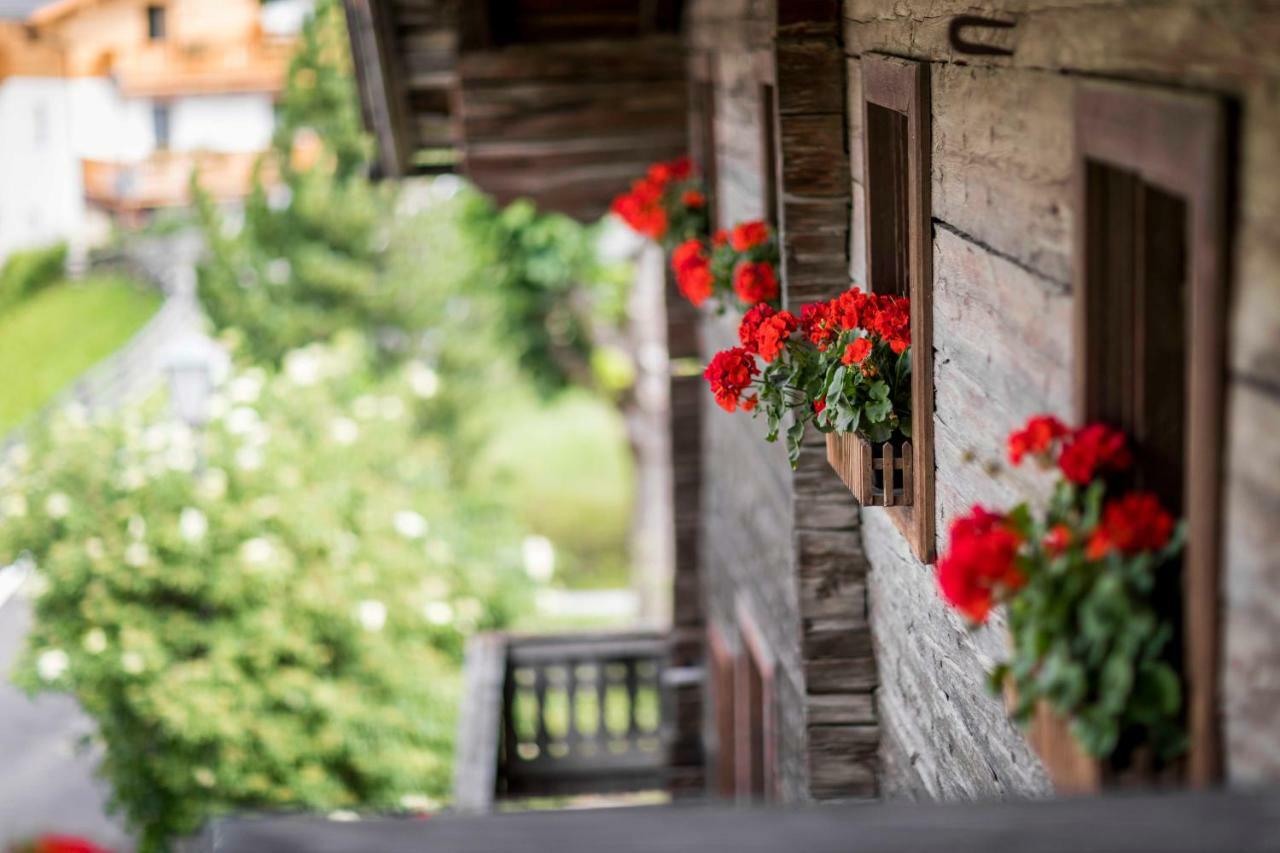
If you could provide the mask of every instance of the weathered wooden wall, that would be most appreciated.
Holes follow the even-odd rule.
[[[462,53],[459,58],[457,108],[464,173],[503,204],[517,197],[531,197],[544,209],[561,211],[587,221],[606,213],[610,201],[653,162],[672,158],[687,151],[684,65],[677,36],[655,34],[641,37],[508,46]]]
[[[804,695],[797,592],[792,549],[791,476],[783,447],[764,443],[764,423],[741,413],[728,414],[716,407],[703,381],[703,525],[701,546],[708,615],[729,643],[738,643],[739,609],[747,613],[774,657],[778,793],[787,801],[807,798],[807,785]],[[762,0],[703,0],[691,3],[686,12],[686,36],[692,59],[707,62],[716,89],[715,108],[717,183],[715,189],[720,227],[764,216],[763,158],[758,87],[772,61],[773,3]],[[737,313],[703,316],[702,363],[718,350],[737,344]]]
[[[827,464],[820,437],[804,449],[796,472],[789,469],[782,446],[763,442],[763,423],[717,409],[705,389],[703,560],[710,616],[722,636],[733,639],[745,617],[763,637],[774,663],[773,696],[776,793],[786,801],[875,795],[875,760],[878,738],[872,694],[876,683],[866,605],[866,570],[856,505]],[[716,195],[719,226],[777,216],[782,231],[784,299],[791,306],[843,290],[848,247],[849,182],[844,161],[843,52],[839,49],[839,3],[799,3],[721,2],[694,3],[687,18],[691,60],[700,73],[708,70],[715,89]],[[738,311],[704,317],[703,355],[737,344]],[[771,112],[767,86],[775,93],[777,163],[766,157],[766,123]],[[778,210],[767,210],[769,172],[777,177]]]
[[[844,34],[852,102],[858,102],[858,57],[873,50],[928,61],[932,92],[937,531],[943,537],[951,518],[978,500],[999,507],[1040,489],[1037,478],[1007,471],[989,476],[1007,430],[1038,410],[1072,415],[1072,93],[1077,79],[1101,76],[1223,93],[1239,107],[1240,175],[1231,287],[1222,606],[1225,630],[1221,687],[1228,778],[1239,783],[1280,778],[1280,517],[1280,341],[1280,12],[1280,7],[1262,0],[1167,0],[1134,4],[1109,0],[905,0],[844,0]],[[940,797],[1044,792],[1048,783],[1017,730],[1006,722],[1000,702],[984,692],[982,671],[1004,651],[999,623],[972,634],[939,602],[931,569],[916,562],[883,511],[863,510],[864,540],[873,565],[870,582],[872,622],[879,666],[882,786],[888,793]],[[947,40],[952,16],[984,12],[1016,22],[1015,28],[979,38],[1013,49],[1013,56],[959,55]],[[854,157],[850,276],[863,275],[861,166]],[[860,138],[859,111],[849,110],[851,139]]]

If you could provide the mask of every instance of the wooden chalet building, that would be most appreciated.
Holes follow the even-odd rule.
[[[939,599],[932,565],[951,520],[977,502],[1000,508],[1039,493],[1039,478],[1001,466],[1005,433],[1036,412],[1115,422],[1136,439],[1141,478],[1187,519],[1181,627],[1191,749],[1177,783],[1246,785],[1280,780],[1280,155],[1280,7],[1265,0],[685,0],[487,0],[346,0],[364,104],[388,176],[453,167],[503,200],[526,194],[545,206],[591,218],[649,162],[688,150],[709,182],[718,226],[764,217],[779,229],[784,302],[789,306],[836,295],[851,284],[911,296],[914,363],[913,505],[859,508],[829,465],[818,435],[792,472],[780,447],[764,443],[760,422],[719,411],[690,364],[736,342],[737,317],[698,313],[669,299],[677,554],[674,627],[655,663],[663,689],[679,689],[666,733],[679,790],[785,801],[872,797],[966,798],[1049,793],[1054,786],[1038,753],[984,684],[984,671],[1006,652],[1001,622],[971,632]],[[500,650],[490,651],[490,693],[515,692]],[[509,744],[497,715],[469,740]]]

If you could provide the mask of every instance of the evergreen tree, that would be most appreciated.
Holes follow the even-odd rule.
[[[300,46],[289,68],[272,150],[259,162],[250,196],[245,200],[242,226],[236,230],[208,195],[195,188],[198,212],[210,251],[200,270],[200,294],[206,309],[218,329],[235,328],[242,336],[243,352],[254,361],[275,363],[290,349],[330,337],[341,328],[356,327],[379,331],[382,343],[398,343],[415,322],[412,298],[381,275],[392,205],[391,188],[372,184],[366,174],[369,140],[361,129],[340,0],[320,0],[301,33]]]

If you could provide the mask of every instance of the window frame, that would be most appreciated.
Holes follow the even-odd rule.
[[[884,265],[872,262],[879,252],[893,251],[906,266],[906,291],[911,300],[912,368],[912,450],[913,504],[885,509],[908,542],[917,559],[928,565],[936,554],[933,427],[934,407],[933,370],[933,244],[931,210],[931,113],[928,63],[868,52],[861,58],[864,179],[867,289],[873,292],[899,292],[898,288],[876,279],[875,269]],[[891,209],[883,203],[883,184],[871,178],[886,169],[882,149],[889,141],[872,134],[871,120],[873,108],[882,108],[905,117],[905,175],[902,181],[906,205],[906,231],[895,235],[899,244],[886,248],[882,220],[877,219],[877,211]]]
[[[1095,250],[1102,241],[1092,230],[1088,172],[1090,162],[1132,173],[1159,191],[1178,197],[1185,205],[1186,364],[1184,466],[1184,498],[1188,537],[1184,553],[1182,586],[1184,670],[1190,742],[1186,771],[1190,783],[1209,786],[1221,778],[1221,749],[1217,702],[1220,647],[1220,564],[1227,282],[1229,278],[1229,241],[1231,116],[1223,99],[1208,95],[1176,92],[1145,85],[1090,83],[1077,86],[1074,105],[1076,221],[1074,231],[1075,294],[1076,414],[1080,422],[1091,420],[1100,405],[1100,385],[1106,382],[1089,342],[1102,331],[1091,326],[1091,308],[1102,297]]]
[[[167,8],[165,4],[159,3],[150,3],[145,6],[145,12],[148,42],[159,42],[164,41],[168,38],[167,17]]]

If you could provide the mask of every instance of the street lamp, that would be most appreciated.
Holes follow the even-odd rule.
[[[164,368],[168,379],[170,404],[173,415],[194,430],[201,428],[208,422],[210,415],[210,400],[216,381],[220,379],[227,369],[228,355],[213,341],[201,333],[191,333],[170,347],[164,360]]]

